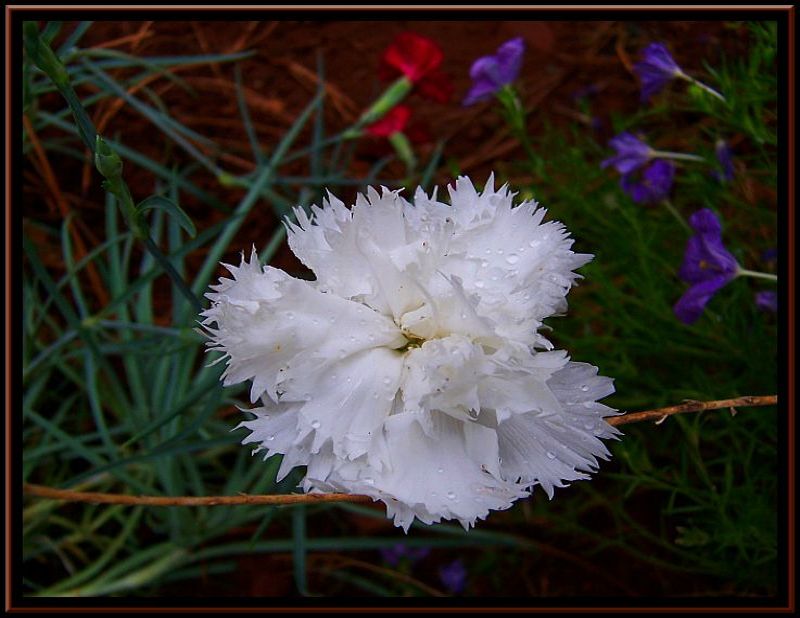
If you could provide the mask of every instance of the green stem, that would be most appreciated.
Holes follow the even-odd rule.
[[[670,201],[671,200],[665,199],[661,202],[666,208],[685,229],[691,234],[692,230],[691,228],[683,217]]]
[[[681,73],[679,77],[695,85],[717,98],[724,102],[726,101],[725,97],[720,93],[714,89],[700,81],[685,74],[686,73]]]
[[[777,282],[779,278],[774,274],[766,273],[739,268],[737,272],[737,276],[747,276],[757,278],[765,279],[770,281]]]
[[[656,151],[654,150],[651,155],[651,158],[658,158],[680,160],[704,162],[706,161],[704,158],[697,155],[664,151]]]

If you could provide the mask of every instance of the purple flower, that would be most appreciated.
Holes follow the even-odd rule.
[[[765,262],[771,262],[776,260],[778,255],[777,248],[771,248],[762,252],[761,259]]]
[[[630,195],[635,203],[651,203],[658,202],[668,197],[673,181],[675,170],[675,165],[668,161],[656,160],[643,170],[641,177],[637,183],[634,173],[623,175],[620,181],[620,185],[624,191]]]
[[[683,263],[678,274],[681,279],[692,285],[674,306],[675,315],[685,323],[690,324],[696,321],[713,295],[730,281],[737,276],[739,266],[734,256],[724,247],[721,237],[721,224],[714,212],[709,209],[701,209],[689,217],[689,223],[696,233],[688,240]]]
[[[778,306],[777,307],[778,302],[777,293],[773,291],[760,291],[755,294],[755,304],[761,311],[777,312]]]
[[[489,99],[504,86],[514,81],[518,76],[525,47],[524,39],[520,36],[502,44],[497,50],[496,54],[479,58],[471,65],[470,76],[472,80],[472,85],[463,102],[464,107]]]
[[[457,559],[448,565],[444,566],[439,569],[439,574],[441,582],[450,593],[455,594],[461,593],[464,589],[466,585],[467,573],[465,568],[461,560]]]
[[[430,553],[430,549],[426,547],[414,548],[409,547],[402,543],[398,543],[392,547],[386,548],[382,548],[380,551],[383,560],[392,566],[397,566],[404,557],[412,564],[424,558]]]
[[[668,82],[675,78],[683,75],[683,71],[677,64],[663,43],[651,43],[642,52],[642,60],[634,65],[634,69],[641,81],[642,93],[642,102],[646,101],[652,96],[659,93]]]
[[[735,174],[735,171],[732,158],[732,150],[728,144],[722,139],[716,141],[715,150],[717,159],[723,171],[715,171],[712,175],[721,183],[728,182],[732,180]]]
[[[617,155],[601,162],[601,169],[613,164],[618,172],[624,175],[630,173],[649,162],[655,152],[644,142],[628,132],[623,132],[613,138],[609,141],[609,145],[617,151]]]

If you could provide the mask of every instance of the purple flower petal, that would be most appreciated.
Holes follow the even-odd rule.
[[[412,564],[424,558],[430,553],[430,549],[426,547],[416,548],[411,548],[401,543],[399,543],[391,547],[380,549],[382,559],[391,566],[397,566],[404,557]]]
[[[721,166],[722,172],[715,175],[720,182],[731,181],[735,174],[735,170],[732,158],[732,150],[728,144],[723,140],[717,140],[715,147],[716,157]]]
[[[690,215],[689,222],[695,233],[687,243],[683,262],[678,273],[679,277],[692,285],[679,300],[674,307],[675,314],[684,322],[688,324],[697,320],[711,297],[722,287],[735,278],[740,266],[735,258],[723,245],[721,235],[721,224],[714,212],[709,209],[702,209]]]
[[[716,215],[709,209],[701,209],[690,216],[689,223],[696,233],[688,240],[683,263],[678,273],[681,279],[690,283],[696,283],[721,274],[726,276],[729,280],[735,277],[739,267],[735,257],[724,247],[721,237],[721,224]]]
[[[633,174],[628,174],[621,177],[620,184],[623,190],[627,192],[636,203],[654,203],[667,198],[672,187],[675,170],[675,165],[669,161],[657,160],[644,169],[641,175],[641,179],[637,182]]]
[[[521,66],[522,59],[525,49],[524,39],[521,37],[517,37],[504,43],[499,47],[495,56],[498,65],[498,69],[501,80],[501,86],[513,82],[518,76]]]
[[[634,70],[640,78],[642,89],[642,101],[646,101],[652,96],[661,91],[668,82],[683,73],[663,43],[651,43],[642,51],[642,60],[634,65]]]
[[[718,276],[704,280],[690,287],[677,302],[674,306],[674,312],[679,319],[686,324],[690,324],[696,321],[701,316],[706,305],[714,294],[720,289],[725,286],[729,279],[723,275]]]
[[[601,164],[601,169],[612,165],[616,168],[618,172],[624,175],[630,173],[649,162],[653,153],[652,149],[644,142],[628,132],[623,132],[613,138],[609,141],[609,145],[618,152],[615,156],[605,160]]]
[[[523,37],[517,37],[506,42],[500,46],[495,54],[478,58],[471,66],[470,74],[473,84],[462,104],[467,106],[490,98],[504,86],[514,81],[518,76],[525,47]]]
[[[777,293],[773,291],[760,291],[755,294],[755,303],[758,308],[763,311],[773,312],[777,312],[778,308],[778,300]]]
[[[464,589],[466,584],[467,574],[466,570],[461,560],[457,560],[439,569],[439,573],[440,579],[447,590],[454,594],[461,593]]]

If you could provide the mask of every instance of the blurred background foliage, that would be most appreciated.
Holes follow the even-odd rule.
[[[443,22],[437,23],[303,22],[162,22],[39,22],[27,33],[22,75],[23,141],[22,481],[63,488],[164,496],[290,493],[303,471],[275,483],[279,461],[253,458],[236,430],[248,389],[220,387],[221,364],[209,367],[195,321],[204,290],[240,252],[255,243],[261,259],[298,276],[310,276],[287,249],[281,220],[293,206],[317,203],[326,188],[347,201],[368,185],[430,189],[464,173],[480,185],[492,170],[525,198],[535,198],[571,231],[577,251],[596,254],[573,293],[567,317],[549,319],[554,343],[615,379],[617,392],[605,402],[622,410],[648,409],[680,402],[777,393],[777,316],[757,309],[753,292],[771,287],[743,277],[722,288],[695,325],[680,323],[671,307],[687,287],[677,277],[688,233],[668,208],[634,203],[600,162],[611,154],[606,141],[623,130],[644,132],[657,148],[698,154],[713,163],[715,140],[724,139],[735,149],[735,177],[724,184],[712,176],[713,165],[680,164],[670,203],[682,218],[705,206],[721,215],[724,242],[745,268],[774,272],[777,266],[764,252],[777,247],[778,35],[776,22]],[[676,416],[661,424],[630,424],[595,478],[558,491],[551,502],[539,491],[466,533],[457,525],[413,526],[408,536],[392,526],[380,505],[242,506],[183,508],[108,506],[25,499],[22,516],[23,590],[33,596],[135,595],[140,596],[442,596],[775,596],[779,588],[778,554],[779,425],[774,407]],[[523,149],[493,102],[468,107],[407,97],[419,126],[407,130],[415,167],[401,161],[389,140],[366,133],[349,140],[343,134],[384,89],[376,73],[381,51],[402,30],[416,31],[440,43],[458,97],[467,89],[470,62],[512,36],[524,36],[528,46],[517,86],[525,109],[530,148]],[[681,84],[642,105],[631,64],[650,41],[666,41],[681,65],[726,95],[725,105]],[[63,67],[60,84],[38,68],[49,61]],[[90,154],[107,156],[104,190]]]

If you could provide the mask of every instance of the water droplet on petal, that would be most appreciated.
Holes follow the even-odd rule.
[[[444,468],[440,467],[439,467],[437,471],[441,474],[444,473]]]
[[[519,257],[515,254],[510,254],[506,259],[506,261],[510,264],[515,264],[519,261]]]
[[[501,249],[498,249],[497,252],[498,255],[503,255],[504,253],[505,252]]]
[[[391,382],[391,378],[387,376],[383,378],[383,383],[387,385],[389,385]]]
[[[318,429],[321,425],[321,423],[317,420],[315,420],[311,422],[311,427],[315,429]]]
[[[584,392],[588,392],[589,388],[587,385],[582,385],[580,388],[581,391]]]
[[[447,495],[448,499],[453,500],[456,498],[456,495],[453,491],[447,493]]]
[[[531,248],[535,248],[540,245],[540,241],[536,240],[532,240],[528,243]]]
[[[556,456],[554,452],[548,451],[546,454],[547,458],[553,460],[551,459],[555,459]]]
[[[476,280],[474,284],[475,287],[479,289],[482,289],[484,286],[485,285],[483,281],[481,280]]]
[[[487,255],[491,255],[492,254],[492,250],[490,249],[486,249],[485,252]]]
[[[370,477],[367,477],[363,479],[364,483],[370,485],[374,485],[374,479]]]
[[[595,422],[586,422],[585,424],[584,422],[584,428],[587,430],[593,430],[596,424]]]
[[[267,436],[267,440],[269,441],[273,441],[275,439],[275,435],[274,434],[272,435]]]

